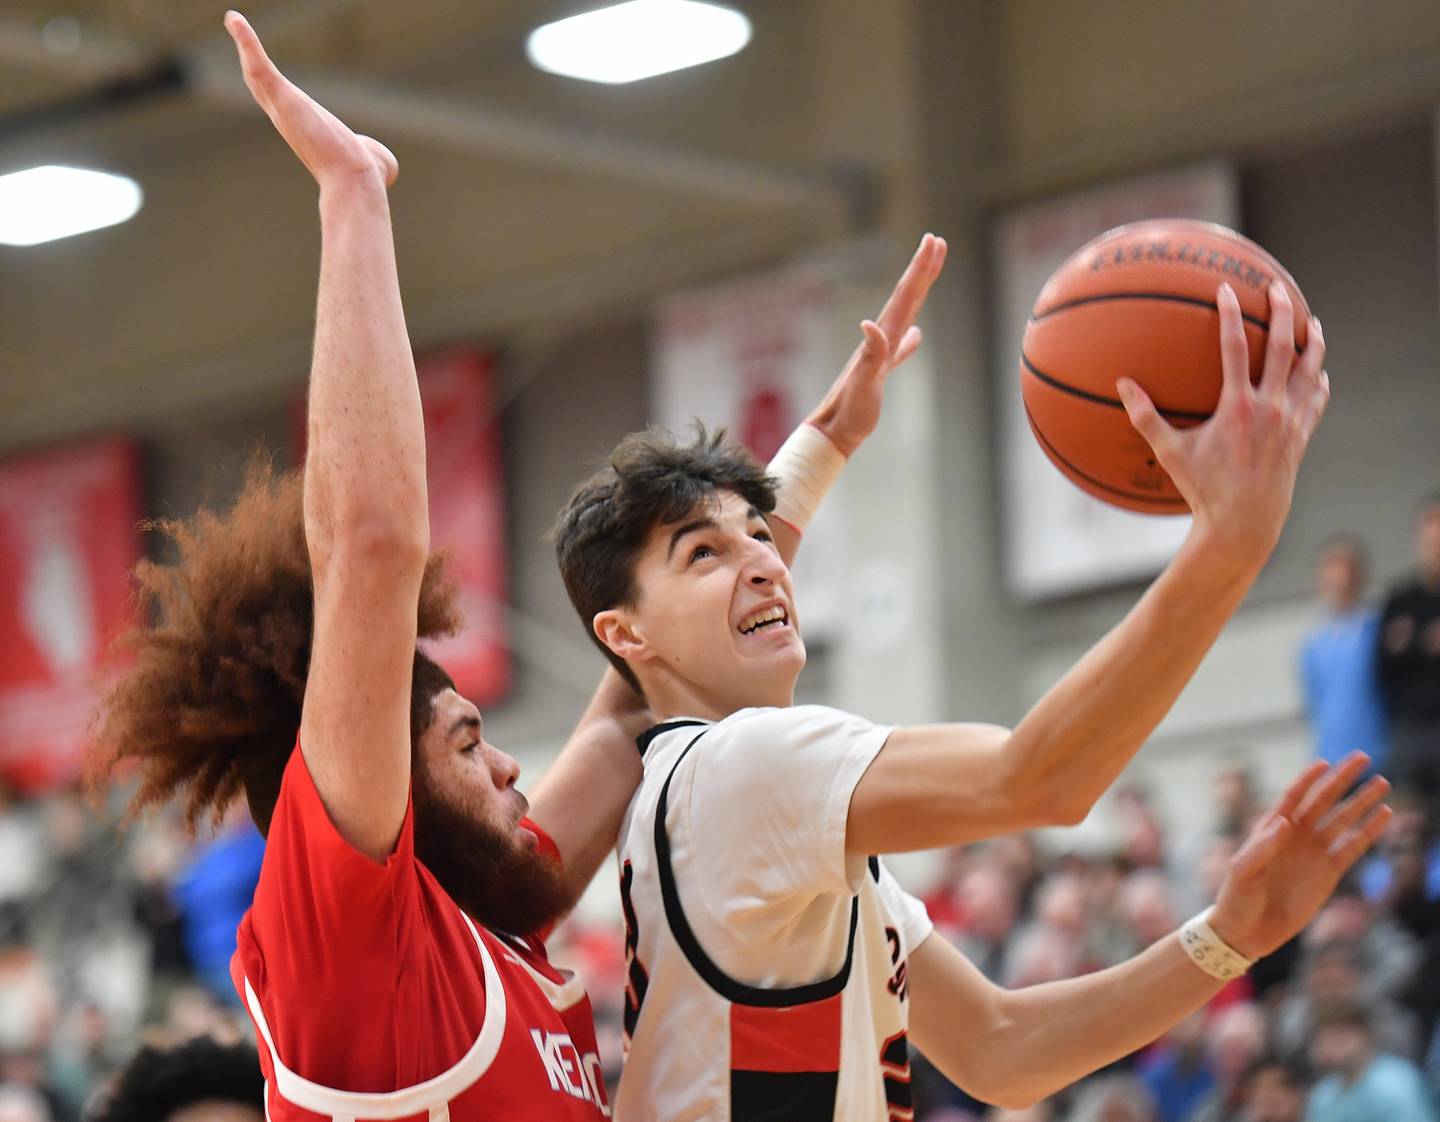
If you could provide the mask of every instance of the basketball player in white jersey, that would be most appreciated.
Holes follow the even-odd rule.
[[[1329,397],[1319,322],[1303,355],[1294,353],[1291,304],[1276,284],[1263,378],[1251,386],[1240,309],[1228,286],[1218,292],[1225,388],[1213,420],[1184,432],[1169,427],[1132,382],[1116,387],[1125,408],[1195,512],[1189,539],[1131,612],[1012,729],[981,725],[887,728],[833,709],[791,705],[805,653],[794,591],[774,535],[794,536],[850,451],[802,430],[777,459],[784,505],[777,509],[773,481],[738,448],[704,436],[686,447],[656,432],[628,437],[562,512],[556,535],[561,570],[579,615],[617,669],[642,690],[659,723],[638,740],[645,775],[621,829],[619,852],[627,927],[629,1051],[616,1106],[618,1119],[869,1120],[910,1119],[908,1040],[977,1099],[1011,1107],[1031,1103],[1156,1038],[1302,927],[1386,823],[1383,778],[1343,798],[1368,765],[1363,755],[1306,770],[1274,805],[1234,859],[1216,906],[1123,965],[1090,976],[1013,992],[996,987],[932,930],[922,905],[899,889],[875,854],[958,845],[1015,830],[1080,822],[1161,720],[1269,557],[1287,515],[1298,466]]]

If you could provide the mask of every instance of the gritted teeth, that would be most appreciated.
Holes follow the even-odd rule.
[[[768,608],[754,612],[743,619],[739,627],[740,632],[747,635],[752,634],[765,627],[788,622],[788,613],[784,605],[774,605]]]

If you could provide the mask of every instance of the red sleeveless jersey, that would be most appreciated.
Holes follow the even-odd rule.
[[[394,853],[381,864],[350,846],[330,822],[297,744],[282,782],[253,906],[241,922],[231,976],[256,1026],[269,1122],[389,1119],[465,1122],[591,1122],[608,1116],[589,1000],[578,977],[550,966],[539,941],[508,938],[472,923],[413,854],[413,806],[408,808]]]

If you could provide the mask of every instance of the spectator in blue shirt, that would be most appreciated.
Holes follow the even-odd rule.
[[[264,852],[264,841],[246,814],[231,815],[213,840],[199,850],[174,885],[173,894],[181,914],[185,945],[196,973],[209,990],[223,1001],[233,1004],[238,1000],[228,969],[236,948],[238,923],[252,902]]]
[[[1149,1053],[1142,1062],[1139,1073],[1140,1080],[1156,1101],[1159,1122],[1184,1122],[1215,1089],[1216,1077],[1208,1061],[1205,1045],[1205,1012],[1201,1010],[1177,1024]]]
[[[1352,537],[1341,535],[1330,539],[1323,548],[1317,568],[1316,585],[1326,615],[1306,636],[1301,653],[1301,673],[1306,713],[1312,727],[1317,757],[1335,763],[1351,751],[1362,750],[1371,756],[1373,770],[1383,771],[1388,751],[1388,735],[1379,670],[1379,614],[1362,601],[1368,578],[1368,559],[1362,544]]]
[[[1376,1054],[1366,1008],[1357,1002],[1338,1002],[1322,1009],[1317,1019],[1317,1027],[1310,1051],[1316,1068],[1325,1073],[1310,1093],[1306,1116],[1307,1122],[1438,1122],[1420,1071],[1413,1063],[1395,1056]]]

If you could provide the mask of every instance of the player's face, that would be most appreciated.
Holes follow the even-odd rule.
[[[764,516],[739,496],[726,490],[680,523],[657,527],[651,534],[636,568],[637,605],[617,613],[622,619],[620,651],[649,690],[651,682],[680,684],[683,693],[714,710],[720,716],[751,705],[789,705],[805,657],[790,574],[779,554]]]
[[[528,802],[515,786],[521,769],[515,760],[483,738],[483,721],[476,705],[448,688],[435,697],[433,721],[421,738],[418,764],[425,769],[427,780],[437,788],[452,793],[456,804],[464,807],[474,820],[488,825],[497,832],[511,836],[517,846],[534,848],[535,836],[518,825],[528,808]]]
[[[561,916],[570,903],[559,867],[537,849],[536,835],[520,824],[529,804],[515,786],[520,768],[514,759],[484,740],[482,719],[475,706],[452,690],[444,690],[433,701],[433,716],[417,747],[413,780],[416,854],[445,889],[466,912],[484,924],[518,934],[527,934]]]

